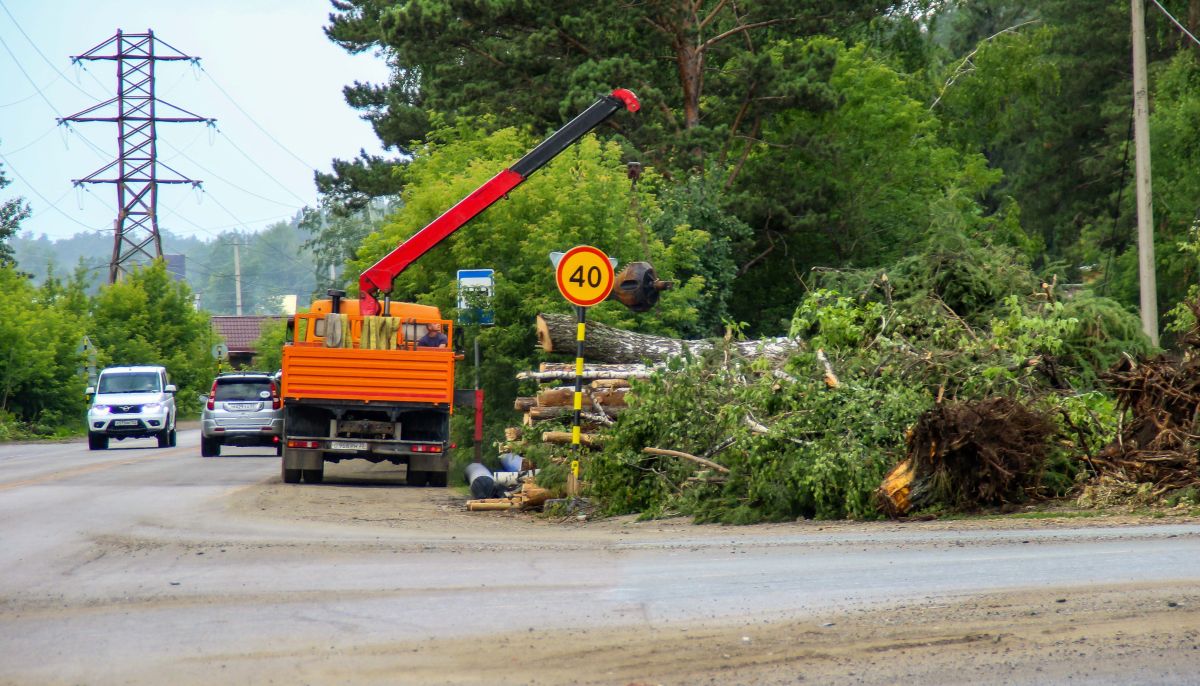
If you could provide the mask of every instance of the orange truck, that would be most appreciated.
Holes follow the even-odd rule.
[[[282,477],[286,483],[321,483],[325,463],[357,458],[406,466],[409,485],[446,485],[450,461],[450,418],[455,406],[455,364],[462,356],[454,353],[454,327],[435,307],[378,299],[391,291],[394,280],[408,265],[494,203],[576,141],[621,109],[637,112],[639,101],[629,90],[617,89],[596,102],[516,162],[467,196],[360,275],[359,299],[346,298],[342,291],[330,290],[328,300],[316,300],[308,313],[296,315],[291,343],[284,346],[281,383],[284,415]],[[482,438],[481,394],[476,391],[458,391],[458,396],[474,398],[476,417],[476,442]]]

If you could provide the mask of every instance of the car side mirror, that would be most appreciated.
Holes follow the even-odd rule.
[[[177,387],[173,384],[168,384],[165,388],[165,392],[173,394],[177,392]]]
[[[94,395],[96,389],[92,386],[88,386],[85,390],[85,395]]]

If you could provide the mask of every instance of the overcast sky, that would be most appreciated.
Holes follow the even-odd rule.
[[[69,60],[113,36],[119,28],[129,34],[153,30],[156,37],[184,53],[201,58],[202,72],[185,62],[157,62],[156,86],[159,99],[217,121],[215,130],[200,124],[159,123],[158,159],[185,176],[203,181],[202,192],[185,185],[160,185],[158,208],[160,229],[210,240],[221,232],[236,229],[256,231],[316,202],[313,169],[328,171],[331,159],[355,157],[359,149],[382,152],[370,126],[346,105],[340,89],[353,81],[385,82],[388,72],[384,59],[370,54],[351,56],[325,38],[322,29],[331,10],[328,0],[0,0],[0,162],[12,185],[0,192],[0,199],[24,195],[34,214],[22,223],[22,231],[57,238],[97,230],[112,231],[117,202],[114,184],[91,184],[80,190],[72,184],[115,159],[117,127],[114,123],[74,123],[69,130],[56,124],[56,117],[65,117],[116,96],[116,62],[92,61],[79,68]]]

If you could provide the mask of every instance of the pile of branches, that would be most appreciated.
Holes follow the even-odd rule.
[[[1197,434],[1197,412],[1200,408],[1200,361],[1193,352],[1180,359],[1160,355],[1139,363],[1127,356],[1104,375],[1116,395],[1119,411],[1129,413],[1130,421],[1123,426],[1117,438],[1091,460],[1098,474],[1129,482],[1154,484],[1155,490],[1166,491],[1200,485],[1200,438]]]
[[[939,506],[966,509],[1024,501],[1038,489],[1041,471],[1055,426],[1046,416],[1006,397],[991,397],[981,400],[937,405],[922,415],[907,437],[907,457],[886,480],[877,502],[884,511],[893,516],[902,516],[912,509]]]
[[[1098,475],[1122,481],[1152,485],[1158,495],[1177,489],[1200,486],[1200,438],[1197,434],[1197,413],[1200,409],[1200,298],[1187,304],[1196,323],[1181,339],[1182,357],[1163,354],[1138,362],[1127,354],[1102,376],[1115,394],[1119,412],[1130,415],[1130,421],[1122,426],[1115,440],[1099,452],[1091,461]]]

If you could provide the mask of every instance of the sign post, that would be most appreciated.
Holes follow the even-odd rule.
[[[579,493],[579,463],[581,431],[582,393],[584,362],[586,309],[606,299],[611,292],[615,281],[612,261],[598,248],[584,245],[570,249],[556,261],[556,283],[563,296],[576,306],[577,322],[576,372],[573,401],[573,413],[571,437],[572,457],[567,485],[568,495],[576,497]]]

